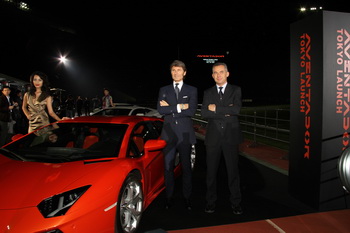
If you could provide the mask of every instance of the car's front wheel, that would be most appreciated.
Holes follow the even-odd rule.
[[[117,208],[117,229],[120,229],[116,232],[131,233],[136,232],[140,222],[143,211],[143,198],[144,198],[142,189],[142,185],[140,179],[136,175],[132,174],[126,178],[120,193]]]

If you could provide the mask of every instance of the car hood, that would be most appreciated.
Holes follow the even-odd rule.
[[[5,158],[0,155],[0,185],[1,189],[0,198],[0,209],[13,209],[37,206],[42,200],[54,195],[85,185],[92,184],[98,179],[102,179],[100,175],[96,175],[110,169],[105,169],[109,160],[86,164],[82,161],[71,162],[67,163],[50,163],[28,162],[17,161]],[[86,179],[89,183],[76,182],[86,176],[90,176]]]

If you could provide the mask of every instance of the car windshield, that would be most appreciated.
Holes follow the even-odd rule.
[[[131,109],[121,108],[114,108],[112,109],[104,109],[100,111],[95,113],[94,115],[101,115],[112,116],[116,116],[129,115],[130,111],[131,111]]]
[[[86,123],[58,123],[45,127],[40,130],[30,134],[12,143],[1,149],[0,153],[10,158],[19,160],[52,163],[104,158],[109,157],[117,157],[119,153],[120,147],[128,125],[122,124]]]

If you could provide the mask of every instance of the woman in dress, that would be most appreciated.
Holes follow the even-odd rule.
[[[53,99],[50,95],[50,91],[49,86],[47,75],[39,71],[31,73],[30,80],[30,86],[28,92],[26,92],[23,99],[23,103],[22,108],[24,113],[29,121],[29,126],[28,133],[29,133],[37,129],[50,123],[50,120],[48,114],[53,118],[58,121],[66,119],[70,119],[66,117],[61,118],[56,115],[53,109],[52,104]]]

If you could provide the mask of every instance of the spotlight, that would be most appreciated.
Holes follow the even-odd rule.
[[[68,61],[68,60],[65,56],[61,56],[59,59],[60,63],[66,64]]]

